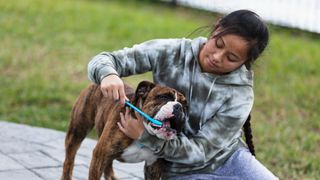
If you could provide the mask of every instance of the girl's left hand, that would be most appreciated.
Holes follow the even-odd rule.
[[[138,119],[136,119],[130,115],[129,110],[129,108],[126,108],[125,116],[123,113],[120,113],[120,115],[121,121],[117,123],[121,131],[129,137],[135,140],[139,138],[142,134],[145,128],[143,124],[143,117],[141,117],[136,111],[135,114],[137,118]]]

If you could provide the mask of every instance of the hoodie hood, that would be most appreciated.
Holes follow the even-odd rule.
[[[217,78],[216,83],[218,84],[222,84],[239,85],[247,85],[252,87],[253,85],[253,71],[249,71],[245,66],[246,65],[242,65],[241,67],[234,71],[230,73],[225,75],[221,75],[220,78]]]

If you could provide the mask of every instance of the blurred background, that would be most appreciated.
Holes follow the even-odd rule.
[[[319,32],[320,22],[320,7],[318,2],[309,0],[276,1],[228,0],[195,1],[107,0],[22,0],[8,1],[0,0],[0,120],[33,125],[65,131],[68,125],[71,108],[81,90],[90,84],[87,75],[87,65],[91,57],[103,51],[111,51],[134,45],[150,39],[159,38],[174,38],[208,36],[209,29],[203,29],[194,32],[198,27],[210,26],[222,15],[233,10],[247,8],[255,11],[269,23],[271,35],[270,44],[264,54],[257,62],[254,67],[255,75],[255,103],[252,113],[253,138],[256,148],[257,158],[282,179],[320,179],[320,89],[320,37]],[[152,80],[150,73],[125,78],[125,81],[134,87],[140,80]]]

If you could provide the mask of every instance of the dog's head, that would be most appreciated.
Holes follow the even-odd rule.
[[[182,131],[182,127],[184,126],[184,122],[187,105],[187,101],[183,94],[174,89],[167,87],[161,86],[147,81],[143,81],[138,85],[135,96],[135,103],[140,109],[151,117],[158,120],[162,122],[163,126],[159,126],[147,120],[144,121],[145,129],[151,134],[155,135],[160,138],[168,140],[174,138],[178,133]]]

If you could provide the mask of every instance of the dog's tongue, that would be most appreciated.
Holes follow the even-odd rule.
[[[170,122],[168,121],[164,121],[163,124],[164,127],[169,127],[170,129]]]

